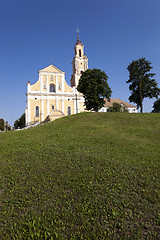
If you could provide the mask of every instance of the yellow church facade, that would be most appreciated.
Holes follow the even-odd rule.
[[[27,83],[27,94],[26,92],[27,100],[27,107],[25,111],[26,126],[33,124],[37,122],[42,122],[48,119],[53,120],[60,117],[69,115],[74,114],[85,111],[84,100],[83,95],[77,91],[76,87],[77,87],[82,72],[88,70],[88,59],[84,53],[84,48],[83,44],[79,41],[79,35],[74,49],[75,53],[72,63],[72,69],[73,73],[70,80],[71,86],[68,85],[65,80],[65,73],[53,65],[52,64],[48,66],[43,69],[39,70],[39,76],[38,81],[34,84]]]

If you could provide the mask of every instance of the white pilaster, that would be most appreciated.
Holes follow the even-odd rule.
[[[86,62],[86,71],[88,68],[88,59]]]
[[[28,82],[27,87],[27,92],[28,94],[31,90],[31,87],[30,82]]]
[[[47,98],[47,117],[49,114],[49,100]]]
[[[58,110],[58,99],[56,99],[56,110]]]
[[[62,89],[62,93],[64,93],[64,75],[62,75],[61,78]]]
[[[25,108],[25,126],[27,126],[28,120],[28,110],[29,109]]]
[[[79,107],[79,101],[77,101],[77,113],[79,113],[80,112]]]
[[[47,94],[49,91],[49,77],[47,73]]]
[[[78,76],[79,75],[75,74],[75,85],[77,88],[78,84]]]
[[[58,76],[56,74],[56,94],[58,91]]]
[[[75,96],[74,103],[74,114],[76,114],[76,98]]]
[[[77,68],[78,68],[77,64],[77,60],[75,58],[75,69],[77,73]]]
[[[44,121],[44,101],[45,100],[41,99],[41,121]]]
[[[64,100],[62,96],[62,111],[64,114]]]
[[[40,75],[40,91],[42,94],[43,90],[43,79],[41,73]]]
[[[31,112],[30,107],[30,99],[28,99],[28,122],[29,124],[31,120],[30,119],[30,110]]]

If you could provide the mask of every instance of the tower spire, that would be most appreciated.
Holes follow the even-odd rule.
[[[80,30],[78,28],[76,29],[77,35],[77,41],[79,41],[79,34]]]
[[[87,70],[88,68],[88,59],[84,53],[84,46],[79,39],[79,32],[80,32],[78,28],[76,29],[77,35],[77,41],[74,48],[75,52],[75,56],[73,58],[72,64],[73,74],[72,74],[70,82],[71,82],[71,87],[77,87],[78,85],[81,74]]]

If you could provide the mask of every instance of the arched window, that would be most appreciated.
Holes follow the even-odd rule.
[[[68,106],[67,111],[68,115],[71,115],[71,108],[72,107]]]
[[[35,116],[38,117],[39,117],[39,106],[36,106],[35,109]]]
[[[54,84],[50,84],[50,92],[55,92],[55,85]]]
[[[79,57],[81,57],[81,50],[79,50]]]

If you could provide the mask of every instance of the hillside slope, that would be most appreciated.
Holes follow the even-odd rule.
[[[160,239],[160,211],[159,207],[160,195],[160,114],[95,113],[84,113],[59,119],[54,122],[49,123],[27,130],[15,132],[0,133],[0,239]]]

